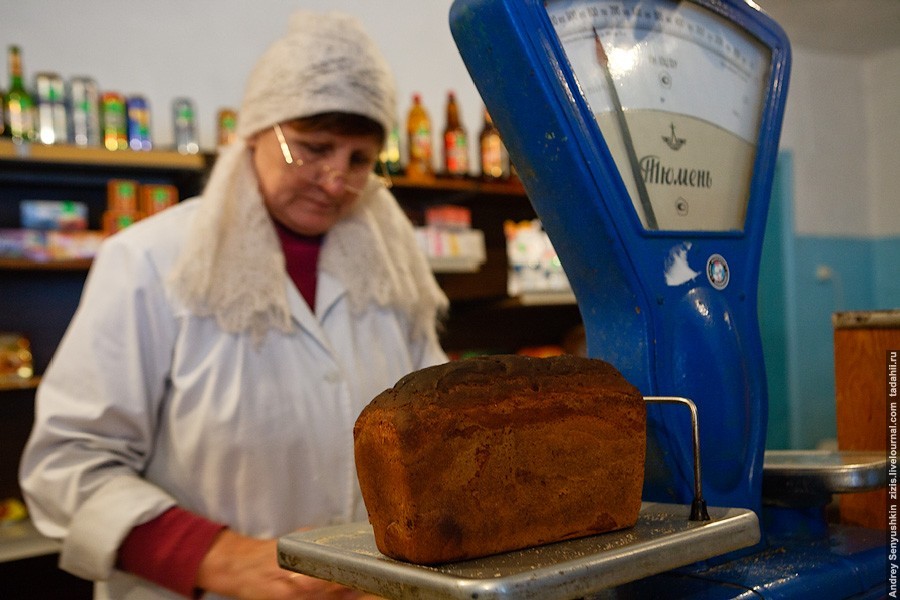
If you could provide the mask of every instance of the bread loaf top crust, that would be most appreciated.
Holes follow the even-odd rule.
[[[497,399],[505,399],[531,391],[535,393],[563,393],[575,391],[583,392],[584,388],[602,390],[604,394],[641,395],[636,387],[631,384],[610,364],[602,360],[566,355],[547,358],[537,358],[515,355],[495,355],[450,362],[419,370],[400,379],[395,386],[376,397],[371,404],[388,410],[410,404],[430,403],[446,409],[496,404]]]

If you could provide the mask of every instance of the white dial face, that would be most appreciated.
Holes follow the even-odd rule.
[[[546,9],[583,95],[615,160],[644,228],[653,230],[706,231],[743,230],[762,111],[771,67],[771,54],[768,48],[742,29],[701,6],[685,0],[545,0]]]

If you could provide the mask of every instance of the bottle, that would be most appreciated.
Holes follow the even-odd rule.
[[[479,136],[480,156],[481,176],[486,180],[498,180],[507,178],[509,174],[509,160],[507,151],[498,131],[494,125],[486,107],[483,111],[484,118],[483,127]]]
[[[389,175],[398,175],[402,172],[401,161],[400,139],[399,126],[395,123],[387,134],[384,146],[379,156],[379,160]]]
[[[468,173],[468,141],[466,131],[461,122],[459,111],[454,92],[450,91],[448,95],[446,113],[446,124],[443,137],[444,141],[443,147],[444,153],[444,172],[451,177],[465,177]]]
[[[4,138],[9,137],[9,133],[6,124],[6,95],[4,90],[0,89],[0,138]]]
[[[197,132],[196,113],[193,101],[189,98],[185,97],[178,97],[173,100],[172,108],[173,112],[174,139],[177,151],[182,154],[195,154],[199,153],[199,144]]]
[[[12,44],[8,49],[8,58],[10,82],[6,98],[7,121],[11,138],[18,143],[25,143],[34,141],[36,136],[34,114],[35,110],[33,98],[23,85],[23,72],[20,48]]]
[[[127,150],[129,146],[128,139],[127,120],[126,101],[124,96],[117,92],[108,91],[103,93],[101,97],[101,107],[102,129],[104,145],[109,151]]]
[[[412,107],[410,109],[407,120],[408,153],[407,176],[412,179],[433,179],[434,173],[432,162],[432,143],[431,122],[427,112],[421,102],[420,94],[414,94]]]
[[[221,108],[217,114],[217,147],[221,147],[226,146],[234,142],[237,138],[236,130],[237,114],[235,110],[230,108]]]

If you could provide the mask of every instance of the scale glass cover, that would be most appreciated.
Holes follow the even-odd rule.
[[[771,64],[771,51],[740,26],[692,3],[667,0],[645,0],[636,3],[617,0],[547,0],[546,9],[582,94],[611,152],[642,225],[648,229],[707,231],[743,230],[756,153],[757,140]]]

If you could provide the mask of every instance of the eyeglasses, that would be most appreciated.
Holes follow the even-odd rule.
[[[307,157],[305,160],[302,156],[295,158],[279,124],[277,122],[273,127],[286,164],[296,166],[303,174],[305,179],[318,184],[332,184],[338,181],[342,183],[345,190],[354,194],[360,194],[369,171],[368,167],[351,167],[346,171],[335,169],[323,162],[323,157]],[[392,186],[392,181],[384,163],[380,157],[376,162],[377,168],[376,175],[380,183],[389,190]],[[350,184],[352,182],[360,185]]]

